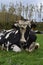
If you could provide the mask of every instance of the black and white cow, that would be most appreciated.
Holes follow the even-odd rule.
[[[25,28],[23,27],[21,27],[21,31],[20,32],[20,27],[18,26],[14,26],[16,25],[12,26],[16,29],[13,29],[6,31],[4,35],[2,37],[0,41],[0,43],[5,45],[6,48],[7,46],[7,51],[12,49],[12,50],[16,52],[20,52],[22,49],[26,49],[27,50],[28,49],[29,53],[31,51],[29,47],[29,44],[31,44],[29,40],[30,40],[30,36],[29,38],[30,34],[30,30],[31,30],[29,26],[30,25],[25,26]],[[34,46],[34,43],[30,46],[30,47]]]
[[[1,35],[0,44],[1,45],[3,45],[4,44],[6,48],[7,46],[7,52],[8,50],[9,49],[13,49],[14,52],[14,49],[12,48],[18,47],[19,49],[24,48],[25,48],[25,45],[26,41],[24,35],[25,31],[23,27],[22,27],[20,32],[20,27],[15,25],[14,26],[13,25],[14,29],[8,30],[5,31],[5,33],[1,33],[4,35]],[[2,47],[3,49],[3,46]],[[17,51],[17,48],[16,49]],[[19,50],[18,49],[18,51],[19,51]]]
[[[25,50],[30,52],[33,51],[34,49],[39,47],[39,43],[36,43],[36,39],[37,39],[37,37],[34,31],[32,31],[32,28],[34,28],[35,27],[35,24],[31,24],[31,26],[27,25],[26,26],[23,26],[21,27],[21,32],[19,32],[19,36],[18,37],[17,40],[19,39],[19,42],[17,41],[18,43],[14,44],[11,46],[13,48],[13,51],[15,51],[18,52],[21,51],[22,49],[25,49]],[[19,37],[20,36],[20,38]],[[20,30],[19,31],[20,31]],[[18,34],[17,34],[18,35]],[[21,36],[20,36],[21,35]],[[16,38],[15,39],[16,39]],[[19,43],[20,42],[20,43]]]

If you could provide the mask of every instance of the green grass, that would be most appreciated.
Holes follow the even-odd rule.
[[[30,52],[23,51],[19,53],[17,53],[10,51],[8,52],[3,50],[2,52],[0,49],[0,65],[43,65],[43,34],[39,35],[36,36],[38,36],[37,41],[38,43],[39,41],[40,47],[39,49],[34,51],[35,52],[28,53]]]

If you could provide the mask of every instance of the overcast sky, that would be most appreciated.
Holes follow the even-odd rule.
[[[9,5],[10,1],[11,2],[15,4],[16,4],[16,1],[17,1],[18,4],[20,1],[25,5],[28,3],[29,4],[36,4],[43,3],[43,0],[6,0],[0,0],[0,5],[2,3],[8,5]]]

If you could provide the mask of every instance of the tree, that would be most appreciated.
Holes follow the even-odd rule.
[[[38,17],[39,10],[38,5],[36,5],[34,9],[35,13],[35,22],[36,20],[37,15]]]
[[[40,3],[39,15],[40,21],[41,23],[41,18],[42,8],[42,6],[43,8],[42,3]]]
[[[8,10],[10,14],[14,14],[15,10],[14,5],[12,2],[10,6],[9,5],[9,10]]]
[[[32,18],[33,14],[33,10],[34,8],[32,4],[29,6],[29,15],[28,16],[30,21]]]
[[[6,5],[1,3],[1,12],[7,12]]]
[[[24,18],[25,10],[25,6],[24,5],[22,9],[23,15]]]
[[[27,6],[25,8],[26,19],[27,19],[28,13],[28,3]]]
[[[20,15],[21,17],[22,11],[22,3],[20,1],[20,4],[18,8],[18,15]]]

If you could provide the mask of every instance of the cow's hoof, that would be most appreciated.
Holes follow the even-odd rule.
[[[38,49],[40,47],[39,43],[36,43],[35,45],[35,49]]]

